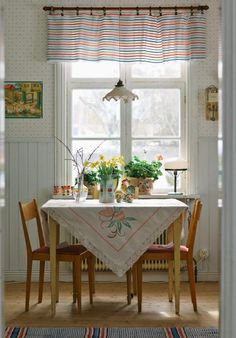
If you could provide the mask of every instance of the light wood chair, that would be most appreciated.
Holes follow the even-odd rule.
[[[169,301],[171,302],[173,298],[173,272],[174,250],[174,245],[171,243],[166,245],[152,244],[136,263],[133,268],[134,290],[135,290],[137,286],[138,304],[138,312],[142,312],[142,276],[143,272],[142,268],[142,264],[144,260],[168,260],[168,277]],[[201,200],[196,200],[194,204],[193,210],[190,221],[186,245],[180,245],[180,259],[187,261],[187,266],[189,282],[191,298],[193,306],[194,311],[197,311],[197,306],[195,284],[194,272],[193,259],[193,251],[198,221],[199,220],[202,206]]]
[[[44,278],[45,264],[46,261],[50,261],[50,247],[45,246],[45,242],[39,210],[35,198],[31,201],[26,203],[19,202],[19,206],[27,252],[27,267],[26,288],[25,311],[29,311],[30,291],[31,285],[32,265],[33,261],[40,261],[39,278],[38,303],[42,303]],[[81,264],[84,259],[88,260],[89,295],[91,305],[93,302],[94,284],[95,258],[86,248],[78,244],[70,245],[57,249],[56,255],[57,261],[57,279],[59,275],[59,262],[73,262],[73,303],[77,301],[78,311],[79,313],[81,310]],[[28,229],[33,226],[35,226],[36,221],[39,244],[38,248],[33,250]],[[59,240],[59,230],[58,232],[58,242]],[[58,285],[57,287],[57,296],[58,294]],[[35,222],[29,222],[33,220]]]

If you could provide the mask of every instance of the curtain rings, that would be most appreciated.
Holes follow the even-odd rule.
[[[61,16],[64,16],[64,7],[62,7],[61,10]]]

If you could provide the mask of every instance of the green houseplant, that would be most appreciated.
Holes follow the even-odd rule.
[[[94,197],[92,198],[97,198],[98,196],[98,188],[97,183],[98,185],[98,179],[97,172],[94,168],[93,170],[88,168],[86,168],[84,172],[84,184],[88,189],[88,194],[92,196]]]
[[[162,174],[161,167],[162,167],[161,156],[159,156],[158,160],[154,160],[150,162],[149,162],[145,160],[141,160],[138,156],[134,156],[132,160],[127,163],[124,167],[124,170],[125,174],[129,181],[131,185],[137,186],[139,189],[139,193],[144,194],[151,194],[153,186],[153,182],[159,178]]]

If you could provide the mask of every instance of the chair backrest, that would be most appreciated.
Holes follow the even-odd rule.
[[[195,201],[191,217],[188,231],[188,235],[186,245],[188,247],[189,251],[193,251],[194,244],[196,235],[197,225],[199,220],[202,207],[202,204],[200,200],[195,200]]]
[[[19,202],[19,206],[21,217],[24,235],[27,251],[28,254],[32,253],[32,249],[28,228],[28,222],[32,220],[35,220],[37,225],[37,229],[39,242],[40,247],[41,247],[45,246],[45,242],[42,227],[41,221],[38,209],[36,200],[34,198],[31,202],[23,203]]]

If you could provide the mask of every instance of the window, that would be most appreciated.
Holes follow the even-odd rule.
[[[65,84],[67,95],[67,99],[65,103],[67,118],[63,121],[67,122],[67,133],[66,142],[74,150],[82,146],[87,154],[103,140],[107,140],[98,148],[97,154],[102,153],[108,157],[123,154],[127,163],[135,154],[143,159],[152,160],[161,154],[165,161],[181,157],[186,158],[186,116],[185,99],[186,77],[186,62],[170,62],[163,64],[135,63],[91,62],[80,61],[61,65],[65,73]],[[102,101],[102,97],[114,86],[119,78],[124,82],[127,88],[139,96],[139,100],[126,104],[122,102]],[[158,180],[158,191],[170,191],[173,186],[173,179],[167,174]]]

